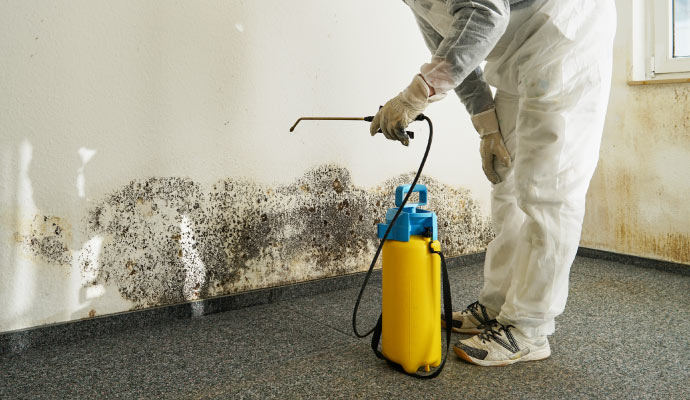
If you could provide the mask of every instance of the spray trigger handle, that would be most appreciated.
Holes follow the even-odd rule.
[[[414,139],[414,132],[412,131],[405,131],[405,132],[409,138],[410,139]],[[374,116],[367,116],[362,119],[367,122],[372,122],[374,118]],[[421,114],[415,118],[415,121],[419,121],[424,120],[424,116],[425,115]],[[378,133],[382,133],[381,129],[380,129],[376,132]],[[379,109],[382,108],[380,105]]]

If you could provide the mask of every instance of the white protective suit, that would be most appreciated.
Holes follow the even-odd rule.
[[[422,66],[421,73],[425,80],[439,92],[455,89],[470,114],[476,114],[495,106],[501,132],[513,164],[507,168],[495,162],[494,166],[503,181],[493,186],[491,211],[496,237],[488,246],[484,270],[484,286],[478,299],[503,325],[512,324],[528,337],[548,335],[555,331],[554,318],[563,312],[567,300],[569,272],[579,244],[587,189],[596,166],[609,93],[616,14],[613,0],[526,0],[522,2],[503,0],[404,0],[413,10],[428,46],[434,55],[431,62]],[[481,29],[480,40],[471,39],[468,46],[461,45],[475,15],[483,11],[493,19],[492,26]],[[497,89],[493,103],[475,56],[485,54],[487,62],[484,72],[486,81]],[[507,26],[502,22],[503,9],[512,6]],[[493,41],[491,29],[498,32],[500,39]]]

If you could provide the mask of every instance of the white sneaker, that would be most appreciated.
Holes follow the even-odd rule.
[[[453,312],[452,317],[452,327],[454,332],[469,334],[478,334],[482,332],[483,327],[490,324],[494,320],[496,316],[491,313],[481,304],[477,301],[469,305],[465,310]],[[445,319],[443,314],[441,317],[441,324],[445,329]]]
[[[485,327],[483,332],[468,339],[461,340],[452,348],[457,356],[468,362],[482,366],[503,366],[523,361],[533,361],[547,359],[551,354],[550,347],[546,336],[533,339],[527,338],[511,325],[506,326],[495,321],[489,326]]]

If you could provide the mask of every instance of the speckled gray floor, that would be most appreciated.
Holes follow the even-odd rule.
[[[655,270],[578,257],[572,269],[570,299],[565,313],[557,321],[557,333],[550,338],[553,356],[545,361],[518,364],[501,368],[481,368],[464,363],[453,356],[440,377],[432,381],[419,381],[395,372],[371,354],[368,339],[358,340],[351,333],[350,318],[357,289],[342,290],[315,296],[131,330],[69,344],[32,349],[22,353],[0,355],[0,397],[4,399],[77,398],[214,398],[434,398],[451,397],[477,399],[550,398],[690,398],[690,277]],[[451,269],[456,308],[474,301],[482,281],[481,264]],[[372,289],[362,306],[362,328],[372,325],[378,311],[378,289]]]

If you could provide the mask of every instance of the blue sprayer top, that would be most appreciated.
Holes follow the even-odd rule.
[[[437,240],[438,233],[437,222],[437,217],[434,212],[427,210],[417,208],[427,204],[427,187],[418,183],[411,192],[419,192],[419,203],[410,203],[406,204],[396,221],[389,234],[387,240],[393,240],[405,242],[409,241],[410,235],[424,235],[429,227],[432,233],[432,240]],[[386,223],[378,223],[378,238],[382,239],[394,216],[401,204],[406,194],[410,189],[411,185],[401,185],[396,188],[395,199],[396,208],[389,208],[386,214]]]

